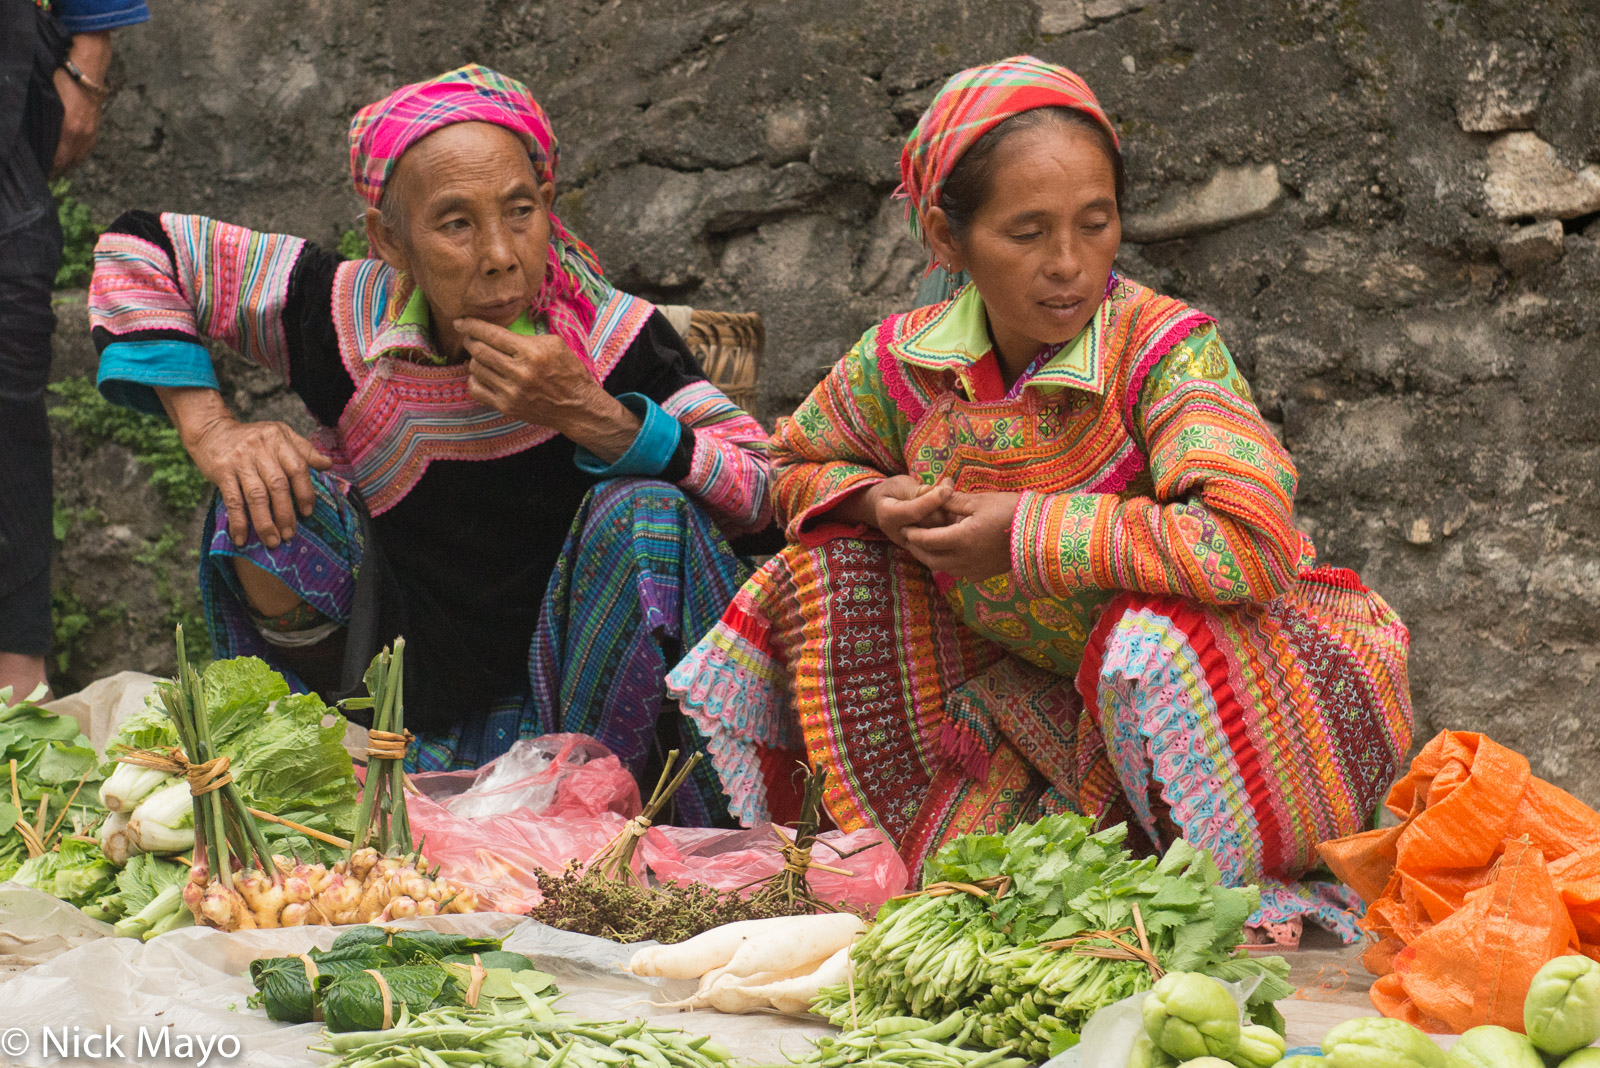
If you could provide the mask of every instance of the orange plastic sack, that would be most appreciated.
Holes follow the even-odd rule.
[[[1357,891],[1370,906],[1361,925],[1380,939],[1363,957],[1367,968],[1380,977],[1370,995],[1379,1012],[1433,1032],[1459,1033],[1485,1023],[1522,1031],[1522,1004],[1535,971],[1551,958],[1579,951],[1600,960],[1600,815],[1571,795],[1533,776],[1526,758],[1476,733],[1445,731],[1429,742],[1390,793],[1386,805],[1402,824],[1325,843],[1319,850],[1333,873]]]

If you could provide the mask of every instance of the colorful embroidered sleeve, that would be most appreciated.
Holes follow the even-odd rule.
[[[306,242],[288,235],[260,233],[200,216],[163,214],[158,219],[145,213],[127,213],[102,235],[97,245],[89,298],[91,324],[101,356],[98,378],[102,392],[111,400],[157,414],[162,411],[153,386],[218,387],[202,338],[220,340],[289,382],[289,346],[283,319],[288,302],[291,275]]]
[[[810,543],[841,534],[864,534],[864,529],[816,525],[816,520],[850,494],[907,471],[902,446],[910,429],[889,396],[878,370],[877,327],[870,329],[789,418],[780,419],[770,443],[775,511],[790,540]]]
[[[707,379],[686,384],[663,401],[660,407],[693,434],[687,475],[677,483],[708,507],[724,531],[732,537],[762,529],[771,519],[767,436],[763,428]]]
[[[1250,399],[1249,390],[1212,326],[1205,326],[1174,348],[1147,377],[1131,410],[1131,426],[1145,447],[1156,497],[1127,499],[1114,495],[1024,493],[1012,529],[1013,568],[1023,587],[1042,594],[1069,596],[1086,587],[1178,595],[1213,604],[1270,601],[1292,585],[1301,553],[1301,538],[1291,522],[1297,475],[1289,456],[1272,435]]]

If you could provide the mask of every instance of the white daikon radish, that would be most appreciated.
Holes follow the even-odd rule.
[[[813,1003],[822,987],[842,985],[848,982],[851,975],[850,946],[844,946],[819,967],[809,972],[755,987],[753,992],[769,1002],[777,1011],[798,1015],[810,1014]]]
[[[793,922],[794,916],[767,919],[740,921],[713,928],[681,943],[648,947],[638,950],[629,961],[627,970],[636,975],[668,978],[697,979],[728,963],[739,949],[751,938]]]
[[[850,912],[784,918],[781,922],[784,926],[761,931],[760,937],[747,939],[724,965],[724,974],[748,977],[764,972],[789,971],[814,961],[823,961],[833,956],[839,949],[849,946],[867,927],[862,920]]]
[[[775,1011],[797,1015],[807,1015],[821,987],[847,982],[850,974],[849,946],[844,946],[820,965],[771,982],[762,982],[770,973],[748,977],[725,973],[684,1003],[685,1009],[712,1008],[722,1013],[741,1014],[763,1011]]]
[[[662,1008],[672,1008],[688,1011],[711,1006],[706,997],[718,981],[724,977],[720,968],[702,977],[695,993],[687,998],[673,1002],[657,1003]],[[775,983],[805,975],[815,967],[811,963],[806,966],[789,972],[775,972],[763,973],[747,978],[732,976],[727,977],[739,985],[748,986],[757,986]]]

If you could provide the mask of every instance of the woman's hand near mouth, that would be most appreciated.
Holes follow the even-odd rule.
[[[505,415],[530,424],[550,427],[609,463],[621,457],[631,445],[641,425],[639,418],[606,392],[575,353],[557,335],[524,336],[483,320],[464,318],[453,323],[470,358],[468,389],[473,398]]]

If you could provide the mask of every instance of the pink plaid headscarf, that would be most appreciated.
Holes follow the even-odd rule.
[[[1116,133],[1099,102],[1082,78],[1069,69],[1024,54],[959,72],[949,79],[925,111],[903,148],[900,164],[903,183],[896,194],[908,200],[908,216],[913,232],[921,236],[921,221],[928,209],[938,206],[944,182],[966,151],[987,132],[1005,120],[1029,110],[1046,107],[1066,107],[1089,115],[1110,134],[1114,145],[1118,142]]]
[[[403,153],[420,139],[445,126],[465,122],[486,122],[511,130],[524,142],[539,182],[553,181],[560,148],[544,111],[524,84],[477,64],[469,64],[430,80],[403,86],[386,97],[361,109],[352,120],[349,136],[352,181],[358,194],[373,208],[380,204],[384,187]],[[587,340],[597,313],[612,291],[592,250],[568,231],[553,211],[550,215],[551,232],[544,285],[534,310],[545,313],[551,328],[579,356],[590,363]]]

